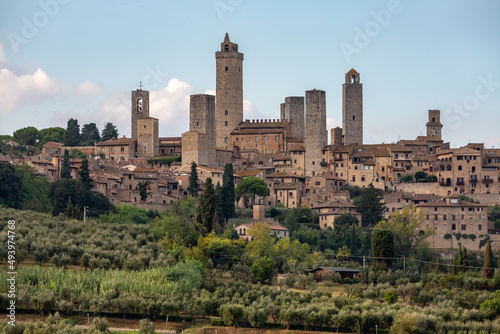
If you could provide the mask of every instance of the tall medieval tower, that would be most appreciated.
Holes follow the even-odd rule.
[[[427,124],[426,123],[427,131],[427,136],[430,137],[435,137],[439,139],[442,139],[442,129],[443,125],[440,122],[440,110],[430,110],[428,111],[429,115],[429,120]]]
[[[131,116],[131,127],[132,125],[131,134],[131,138],[136,139],[138,138],[138,119],[142,118],[149,117],[149,92],[141,89],[136,90],[132,92],[132,98],[131,105],[132,109]]]
[[[312,176],[319,175],[322,170],[321,162],[322,156],[322,149],[326,146],[328,142],[326,124],[326,95],[325,91],[313,89],[305,92],[305,106],[306,110],[305,121],[305,135],[304,139],[305,153],[305,172],[306,176]]]
[[[359,73],[353,69],[352,69],[345,74],[345,82],[342,87],[343,95],[342,99],[343,139],[344,145],[355,144],[363,144],[363,108],[362,85],[360,82]]]
[[[238,52],[238,45],[231,42],[227,33],[222,44],[221,42],[221,50],[216,52],[216,113],[215,117],[216,123],[216,148],[231,148],[230,138],[230,134],[243,119],[243,69],[242,65],[243,59],[243,54]]]

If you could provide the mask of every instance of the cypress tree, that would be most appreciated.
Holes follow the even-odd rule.
[[[482,276],[485,278],[492,278],[494,273],[494,264],[493,257],[490,240],[487,241],[485,256],[484,260]]]
[[[42,190],[41,200],[41,204],[40,211],[41,213],[45,213],[46,211],[45,194]]]
[[[189,185],[188,189],[187,189],[190,195],[194,197],[198,197],[199,193],[199,188],[198,181],[199,181],[198,177],[197,168],[197,164],[194,162],[192,162],[191,167],[191,171],[189,179]]]
[[[392,231],[384,229],[375,229],[373,233],[372,242],[372,253],[373,257],[389,258],[394,257],[394,235]],[[375,266],[381,269],[390,266],[392,262],[392,259],[374,259]]]
[[[82,159],[82,164],[79,171],[80,179],[85,188],[85,189],[90,190],[92,187],[92,181],[93,181],[90,177],[88,168],[89,164],[87,158]]]
[[[69,152],[66,148],[65,150],[61,169],[60,177],[63,178],[71,179],[71,171],[69,157]]]
[[[64,137],[63,141],[65,146],[79,146],[81,141],[80,128],[79,123],[78,125],[78,120],[72,118],[68,120],[67,124],[67,128]]]
[[[230,218],[235,216],[235,195],[234,174],[233,167],[232,163],[226,163],[223,178],[223,182],[221,194],[221,200],[222,210],[224,217],[226,224]]]
[[[199,200],[197,219],[198,226],[202,234],[205,235],[216,229],[217,217],[217,199],[213,184],[211,178],[207,178],[204,185],[204,192],[200,195]]]
[[[220,226],[223,226],[225,222],[225,217],[223,209],[222,187],[218,181],[217,184],[215,188],[215,192],[217,200],[217,210],[218,222]]]

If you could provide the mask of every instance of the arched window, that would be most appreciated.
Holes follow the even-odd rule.
[[[230,51],[229,50],[229,47],[226,43],[224,50],[226,52]]]
[[[226,71],[228,71],[228,67],[226,65],[225,70]]]
[[[225,110],[225,115],[228,115],[228,110]]]
[[[352,75],[351,78],[351,83],[355,83],[355,75]]]
[[[355,115],[352,116],[353,120],[355,120]]]
[[[225,137],[224,141],[227,143],[228,141],[228,137]]]
[[[225,125],[227,128],[228,124],[228,121],[225,121]]]

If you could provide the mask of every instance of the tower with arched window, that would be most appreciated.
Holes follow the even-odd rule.
[[[243,69],[242,65],[243,59],[243,54],[238,51],[238,45],[231,42],[227,33],[226,34],[224,40],[221,44],[221,50],[215,53],[216,61],[216,113],[215,117],[216,127],[216,147],[220,148],[231,149],[230,134],[239,123],[243,121]]]
[[[141,118],[145,118],[149,117],[149,92],[141,89],[136,90],[132,91],[131,112],[131,138],[136,139],[138,138],[138,120]]]
[[[342,101],[343,139],[344,145],[355,144],[363,144],[363,108],[362,85],[360,82],[359,74],[356,70],[352,69],[345,74],[345,82],[342,87],[343,96],[342,97]]]

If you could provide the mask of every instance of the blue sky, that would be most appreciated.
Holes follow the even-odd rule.
[[[8,134],[27,125],[40,128],[65,125],[70,117],[78,118],[80,125],[94,121],[101,130],[107,121],[117,124],[121,135],[130,135],[130,91],[138,88],[139,80],[150,93],[151,115],[160,119],[160,136],[177,136],[188,130],[189,94],[215,92],[215,56],[226,31],[245,56],[243,72],[245,109],[245,118],[279,118],[279,105],[286,96],[304,95],[304,91],[315,88],[326,90],[328,127],[341,126],[341,88],[345,74],[352,66],[360,73],[364,97],[364,138],[366,143],[391,142],[424,134],[428,109],[441,109],[444,139],[456,147],[472,142],[485,142],[488,147],[500,147],[500,1],[289,1],[224,0],[188,1],[137,0],[111,1],[43,0],[39,1],[0,1],[0,100],[0,134]]]

